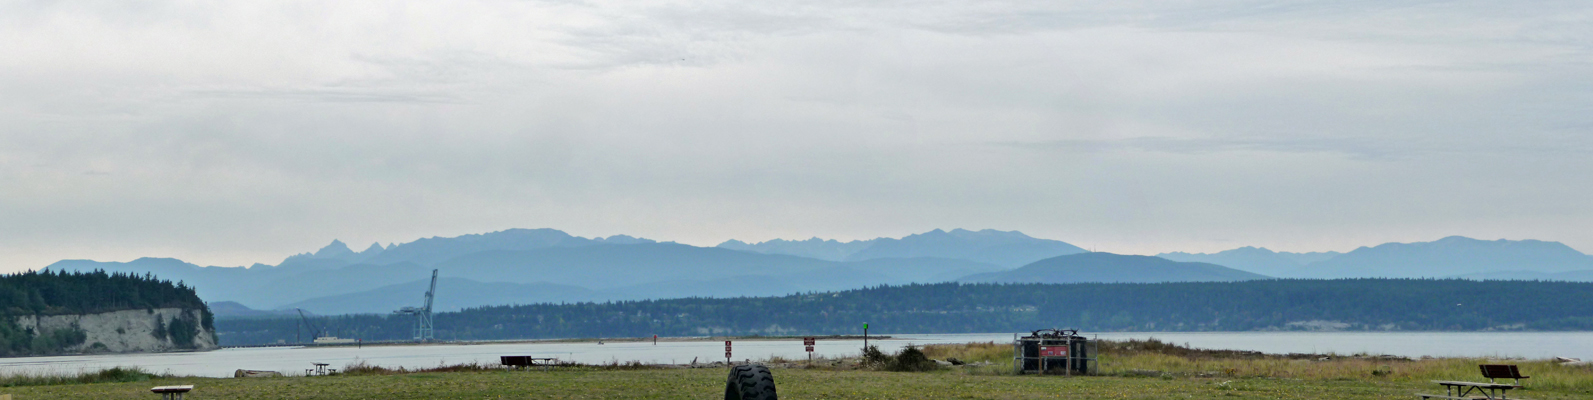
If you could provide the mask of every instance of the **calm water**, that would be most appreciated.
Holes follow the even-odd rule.
[[[271,348],[229,349],[196,353],[184,353],[0,358],[0,374],[33,373],[57,374],[96,370],[117,366],[137,366],[152,371],[195,376],[230,377],[236,369],[268,370],[300,374],[314,362],[330,363],[336,369],[360,359],[374,365],[411,368],[473,362],[496,363],[501,355],[534,355],[584,363],[626,362],[667,363],[711,362],[724,359],[722,341],[662,341],[658,343],[507,343],[501,344],[349,347],[323,348]],[[1203,348],[1253,350],[1271,353],[1365,353],[1410,356],[1450,356],[1546,358],[1558,356],[1593,359],[1593,332],[1473,333],[1316,333],[1294,332],[1183,333],[1114,333],[1091,335],[1104,339],[1156,339]],[[801,360],[807,356],[800,340],[743,340],[733,342],[733,359],[761,359],[775,356]],[[891,339],[870,341],[885,351],[896,351],[908,344],[983,342],[1011,342],[1012,333],[987,334],[944,334],[896,335]],[[862,346],[862,340],[820,341],[814,350],[817,356],[856,355]]]

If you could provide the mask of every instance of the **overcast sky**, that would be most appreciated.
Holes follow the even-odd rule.
[[[1593,3],[1465,1],[1121,1],[939,2],[483,1],[131,2],[0,1],[0,272],[39,268],[62,258],[125,261],[144,256],[176,257],[202,265],[271,264],[339,238],[355,246],[518,228],[552,227],[583,236],[631,235],[698,245],[786,238],[862,239],[952,228],[1015,230],[1111,252],[1215,251],[1248,245],[1295,251],[1340,250],[1392,241],[1430,241],[1446,236],[1553,240],[1593,252]]]

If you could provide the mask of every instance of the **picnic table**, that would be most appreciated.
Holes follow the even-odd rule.
[[[184,393],[191,391],[193,389],[193,385],[177,385],[175,386],[160,386],[152,388],[150,392],[162,394],[162,400],[182,400]]]
[[[1417,394],[1423,399],[1435,398],[1453,400],[1494,399],[1507,399],[1508,390],[1521,388],[1520,379],[1526,379],[1531,377],[1521,375],[1516,365],[1485,364],[1478,366],[1484,378],[1488,378],[1491,382],[1444,381],[1436,380],[1432,382],[1442,385],[1446,388],[1446,394],[1442,395],[1432,394]],[[1514,384],[1497,383],[1494,379],[1516,379]]]
[[[329,364],[325,363],[311,363],[314,367],[306,370],[306,376],[324,376],[337,372],[337,370],[328,368]]]
[[[1423,399],[1434,398],[1454,400],[1489,399],[1507,399],[1508,390],[1520,388],[1518,385],[1484,382],[1446,381],[1431,381],[1444,386],[1446,390],[1446,395],[1426,394],[1419,394]]]

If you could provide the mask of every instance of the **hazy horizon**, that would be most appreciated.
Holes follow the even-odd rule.
[[[247,267],[256,263],[269,265],[273,265],[290,256],[313,253],[336,242],[341,242],[352,252],[363,252],[373,243],[389,248],[427,238],[446,237],[458,237],[433,235],[402,241],[385,243],[379,242],[360,242],[337,238],[332,239],[321,245],[303,249],[271,258],[233,265],[209,264],[173,257],[158,255],[148,255],[122,259],[92,260],[104,262],[128,262],[141,258],[174,258],[203,267]],[[1119,254],[1155,256],[1159,254],[1180,252],[1192,254],[1207,254],[1247,247],[1256,247],[1278,252],[1306,253],[1317,252],[1331,252],[1346,253],[1362,247],[1373,247],[1389,243],[1406,243],[1433,242],[1444,238],[1432,238],[1434,239],[1402,242],[1368,243],[1345,249],[1299,251],[1275,249],[1262,246],[1241,246],[1201,252],[1194,252],[1174,250],[1139,253],[1127,253],[1083,246],[1086,251],[1095,251]],[[758,244],[774,240],[805,241],[810,239],[835,240],[840,242],[865,241],[876,239],[898,239],[908,236],[928,233],[929,231],[861,239],[846,240],[818,237],[796,239],[790,238],[777,238],[753,241],[732,238],[727,240],[739,240],[748,244]],[[646,237],[622,234],[606,235],[580,235],[560,230],[574,237],[597,239],[621,235],[662,242],[675,243],[699,247],[715,247],[726,241],[708,244],[687,243],[666,238]],[[1472,237],[1468,239],[1485,241],[1504,240],[1542,240],[1526,238],[1478,238]],[[951,231],[957,229],[979,231],[992,228],[969,229],[961,228],[937,228],[932,230]],[[1077,245],[1064,239],[1035,236],[1024,234],[1039,239],[1057,240]],[[467,233],[463,235],[495,233],[500,231]],[[542,227],[544,228],[509,228],[512,229],[560,229]],[[1022,232],[993,229],[1005,232]],[[1573,250],[1582,252],[1572,246]],[[29,269],[44,268],[40,266]]]
[[[957,228],[1011,230],[1116,254],[1211,253],[1249,245],[1290,252],[1342,251],[1389,242],[1425,242],[1447,237],[1556,241],[1593,252],[1593,186],[1586,185],[1593,157],[1593,3],[1553,1],[1503,3],[1408,1],[1373,2],[838,2],[456,2],[84,3],[10,2],[0,6],[0,172],[0,272],[31,270],[61,259],[127,260],[168,256],[200,265],[234,266],[277,261],[339,239],[354,247],[521,228],[552,228],[587,237],[623,234],[695,245],[817,237],[847,241]]]

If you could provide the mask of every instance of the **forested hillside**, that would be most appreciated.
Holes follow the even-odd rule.
[[[600,337],[841,334],[856,333],[865,321],[878,333],[1016,332],[1049,327],[1073,327],[1091,331],[1222,331],[1331,329],[1352,330],[1593,330],[1593,283],[1390,279],[1353,279],[1349,280],[1281,280],[1139,284],[939,284],[873,287],[867,289],[775,297],[724,299],[695,298],[647,301],[483,307],[435,316],[437,337],[448,340]],[[376,340],[406,339],[413,319],[381,315],[325,317],[318,321],[339,336]],[[286,319],[221,320],[218,331],[224,346],[294,340],[296,321]]]
[[[175,284],[148,275],[108,274],[102,271],[79,273],[60,273],[45,271],[22,273],[0,276],[0,356],[56,353],[68,347],[82,345],[87,336],[81,328],[52,329],[48,332],[38,332],[18,326],[17,317],[99,313],[123,310],[152,310],[158,308],[174,308],[201,310],[202,316],[198,321],[176,320],[162,331],[183,338],[193,332],[195,323],[207,330],[213,328],[213,317],[193,289],[181,283]]]

